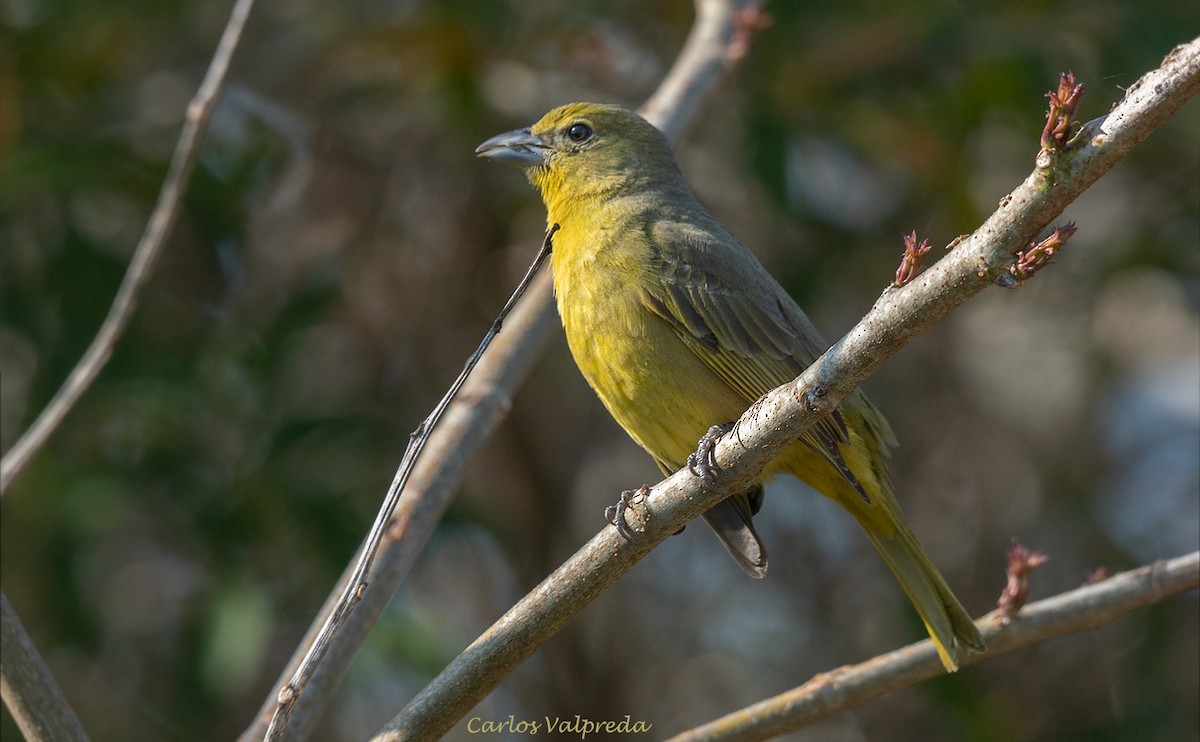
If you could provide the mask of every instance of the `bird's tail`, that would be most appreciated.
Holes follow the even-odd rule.
[[[909,528],[900,518],[895,518],[895,532],[886,536],[880,534],[877,527],[864,522],[862,524],[876,547],[903,587],[924,623],[947,673],[958,669],[959,650],[964,646],[975,652],[985,651],[985,643],[971,618]]]
[[[762,485],[758,485],[747,493],[731,496],[704,513],[703,517],[741,568],[750,576],[759,579],[765,577],[768,561],[765,546],[753,527],[752,518],[762,504]]]

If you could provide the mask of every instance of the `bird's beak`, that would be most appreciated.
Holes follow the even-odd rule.
[[[477,156],[498,161],[521,168],[544,165],[551,146],[533,134],[529,128],[507,132],[490,138],[477,147],[475,151]]]

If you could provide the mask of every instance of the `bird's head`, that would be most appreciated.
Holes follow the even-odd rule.
[[[620,106],[594,103],[572,103],[552,110],[529,128],[512,131],[488,139],[476,149],[476,155],[522,168],[553,213],[555,202],[588,200],[626,190],[662,184],[683,183],[671,147],[662,132],[636,114]]]

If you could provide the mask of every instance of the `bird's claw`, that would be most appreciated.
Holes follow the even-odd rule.
[[[605,509],[605,517],[608,522],[616,527],[618,534],[626,540],[631,540],[634,534],[625,517],[627,511],[633,504],[634,500],[644,500],[650,490],[649,485],[643,484],[638,490],[623,490],[616,504]]]
[[[696,451],[688,456],[687,463],[688,470],[707,484],[712,484],[720,470],[715,454],[716,444],[721,437],[733,429],[735,423],[723,423],[711,426],[705,434],[699,439]]]

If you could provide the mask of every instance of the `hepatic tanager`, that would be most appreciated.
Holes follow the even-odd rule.
[[[556,301],[571,352],[584,377],[619,424],[668,474],[685,465],[709,427],[737,419],[760,395],[799,376],[828,346],[802,311],[746,247],[696,200],[686,183],[665,135],[639,116],[618,106],[576,102],[551,111],[529,128],[498,135],[481,144],[476,154],[520,167],[543,197],[550,224],[559,224],[551,256]],[[892,570],[922,618],[948,671],[956,668],[960,648],[983,649],[983,642],[974,624],[903,519],[886,468],[887,450],[896,442],[888,422],[860,391],[854,393],[767,466],[753,490],[730,497],[703,515],[743,569],[755,577],[764,576],[768,557],[751,521],[762,501],[761,482],[780,472],[796,476],[852,513]]]

